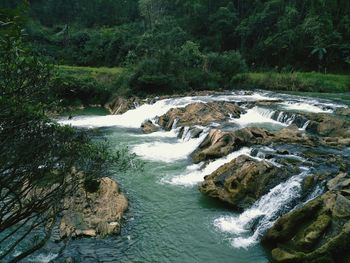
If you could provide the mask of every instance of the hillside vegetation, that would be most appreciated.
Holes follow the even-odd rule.
[[[31,0],[27,7],[27,40],[35,51],[49,59],[52,63],[75,66],[98,67],[121,67],[125,68],[117,85],[117,90],[128,90],[131,94],[142,95],[153,93],[161,94],[203,89],[231,88],[236,82],[235,74],[252,71],[257,72],[328,72],[345,74],[349,73],[350,51],[350,2],[346,0],[312,0],[304,1],[270,0],[253,0],[249,1],[237,0],[181,0],[177,1],[161,0],[101,0],[97,1],[87,0],[68,1],[64,0]],[[250,83],[269,88],[286,90],[293,89],[327,91],[346,91],[342,77],[334,78],[330,75],[326,77],[316,74],[305,75],[291,74],[272,78],[275,83],[268,81],[262,85],[261,81],[271,78],[250,75]],[[21,0],[0,0],[2,7],[17,7]],[[335,85],[333,80],[341,82]]]

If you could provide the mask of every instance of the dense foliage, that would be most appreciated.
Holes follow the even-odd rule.
[[[253,0],[249,1],[237,0],[180,0],[176,1],[162,0],[131,0],[125,1],[97,0],[78,0],[74,1],[60,0],[51,1],[31,0],[31,13],[36,22],[31,25],[32,37],[48,49],[56,47],[60,44],[68,46],[66,60],[72,55],[72,60],[67,62],[93,66],[106,65],[115,66],[124,64],[130,51],[138,53],[139,49],[155,50],[159,47],[163,50],[174,46],[179,48],[187,41],[192,41],[198,44],[203,52],[220,52],[239,49],[251,67],[275,67],[289,69],[310,69],[317,70],[321,67],[333,70],[344,70],[350,57],[350,2],[346,0],[313,0],[301,1],[279,0]],[[54,57],[59,58],[55,50],[51,50]]]
[[[107,145],[103,143],[93,143],[91,138],[86,132],[76,130],[70,127],[61,126],[47,117],[45,112],[52,109],[55,105],[55,93],[51,88],[51,68],[41,61],[27,49],[22,40],[22,17],[15,12],[9,10],[0,13],[0,170],[0,262],[17,262],[40,248],[46,243],[55,224],[56,218],[63,208],[63,201],[66,196],[72,194],[78,186],[83,183],[87,185],[98,177],[109,174],[109,165],[117,162],[122,166],[128,162],[121,154],[112,155],[108,153]]]
[[[59,64],[99,67],[128,67],[124,78],[114,85],[123,86],[132,92],[143,94],[149,92],[168,93],[174,90],[223,88],[228,87],[234,74],[248,69],[252,71],[270,70],[288,72],[295,71],[348,72],[350,63],[350,2],[346,0],[309,0],[305,1],[275,0],[179,0],[175,1],[165,0],[97,0],[78,0],[74,1],[62,0],[30,0],[29,16],[33,17],[27,25],[28,39],[33,45],[34,49]],[[1,0],[3,6],[13,7],[22,0],[11,1]]]

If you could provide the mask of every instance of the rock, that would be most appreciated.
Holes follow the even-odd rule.
[[[183,140],[197,138],[203,133],[203,129],[195,126],[196,127],[181,127],[177,137],[180,139],[185,139]]]
[[[140,99],[136,97],[129,98],[129,99],[122,97],[116,97],[112,102],[106,105],[106,107],[110,112],[111,114],[115,115],[122,114],[132,109],[134,109],[141,104],[142,104]]]
[[[325,137],[321,139],[321,142],[326,145],[331,146],[350,146],[350,138],[336,137]]]
[[[309,132],[311,132],[321,136],[334,137],[338,137],[349,138],[350,136],[350,123],[344,119],[336,117],[334,114],[327,114],[323,113],[321,114],[309,114],[310,122],[307,128],[305,129]]]
[[[328,182],[327,186],[329,190],[319,197],[284,215],[277,220],[271,229],[269,229],[261,241],[272,250],[272,256],[275,261],[280,262],[309,262],[313,260],[312,262],[345,262],[343,258],[350,258],[349,244],[350,240],[350,203],[349,196],[342,194],[350,191],[350,178],[348,174],[341,173]]]
[[[303,191],[304,192],[305,192],[309,191],[312,187],[313,185],[314,187],[315,180],[314,176],[307,176],[303,181],[302,187]]]
[[[342,107],[341,108],[337,108],[335,112],[337,114],[343,116],[350,117],[350,108],[346,108]]]
[[[83,184],[79,187],[74,195],[64,200],[65,210],[60,225],[60,234],[61,238],[70,237],[77,237],[81,236],[90,237],[94,237],[98,235],[102,236],[119,233],[122,216],[128,206],[127,198],[120,192],[119,187],[116,182],[109,178],[102,178],[98,180],[99,185],[97,191],[93,192],[90,192],[86,190]]]
[[[277,149],[277,151],[276,152],[281,155],[288,155],[291,153],[286,149]]]
[[[243,155],[222,166],[217,170],[204,178],[204,181],[199,188],[201,192],[208,195],[219,199],[230,204],[238,209],[243,209],[249,207],[262,196],[270,191],[275,186],[289,177],[293,169],[283,168],[279,168],[265,161],[259,161]]]
[[[170,110],[164,115],[159,118],[159,125],[166,130],[171,130],[174,126],[178,127],[200,125],[207,125],[213,122],[221,122],[227,120],[231,117],[235,118],[239,118],[243,111],[238,105],[234,103],[224,102],[210,102],[208,103],[193,103],[189,105],[184,108],[174,108]]]
[[[141,128],[145,134],[147,134],[159,131],[160,129],[160,127],[154,124],[152,121],[148,120],[149,121],[145,121],[141,126]]]
[[[65,259],[65,263],[74,263],[75,261],[73,257],[69,257]]]
[[[272,256],[275,260],[277,262],[298,262],[303,256],[303,254],[301,253],[289,253],[289,252],[279,248],[277,248],[272,250]]]
[[[268,145],[274,143],[295,144],[299,144],[307,146],[329,145],[325,141],[315,136],[309,135],[302,131],[295,125],[292,125],[277,132],[273,133],[261,128],[251,127],[245,128],[231,132],[226,132],[216,129],[212,129],[204,140],[192,154],[192,159],[195,164],[206,160],[219,158],[224,156],[245,146],[257,145]]]
[[[246,128],[232,132],[224,132],[220,130],[214,129],[211,130],[208,135],[195,151],[194,151],[192,155],[192,159],[194,163],[198,163],[206,160],[218,158],[225,156],[230,153],[237,150],[241,147],[256,144],[261,144],[271,136],[274,135],[263,129],[250,127],[252,128]]]
[[[270,137],[270,141],[272,142],[285,143],[289,143],[306,145],[311,146],[316,146],[320,144],[320,140],[318,138],[308,135],[304,132],[300,131],[297,125],[294,124],[282,129],[274,134],[274,137]]]

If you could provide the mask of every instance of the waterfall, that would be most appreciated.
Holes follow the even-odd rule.
[[[224,157],[211,162],[207,165],[203,167],[204,163],[197,165],[192,165],[188,166],[183,174],[170,178],[165,179],[164,182],[169,183],[174,185],[191,186],[195,185],[203,181],[204,177],[211,174],[224,164],[228,163],[234,159],[241,155],[250,155],[252,149],[245,147]]]
[[[272,119],[273,114],[274,116],[275,111],[270,109],[263,108],[257,107],[253,107],[254,111],[255,111],[263,117],[268,119]]]
[[[290,102],[284,102],[280,104],[285,108],[289,110],[294,110],[307,112],[322,113],[332,113],[334,109],[326,108],[325,105],[315,105],[310,103],[302,102],[294,102],[288,101]]]
[[[213,101],[231,101],[235,102],[244,101],[271,100],[270,101],[276,100],[276,98],[267,97],[262,94],[256,93],[249,95],[241,95],[234,93],[230,93],[229,95],[209,96],[199,96],[175,98],[159,100],[152,104],[144,104],[140,106],[136,104],[134,106],[137,108],[127,111],[126,113],[119,115],[76,117],[70,120],[64,119],[59,120],[59,123],[65,125],[70,125],[78,127],[96,128],[99,127],[110,127],[117,126],[131,128],[139,128],[144,121],[148,120],[152,120],[158,116],[164,115],[166,113],[172,108],[182,108],[192,103],[201,102],[205,103]]]
[[[136,154],[145,160],[163,162],[170,163],[175,161],[182,160],[186,159],[202,142],[206,137],[208,133],[208,129],[205,129],[198,138],[191,139],[187,140],[177,139],[173,142],[165,141],[166,136],[157,138],[154,142],[148,142],[136,145],[132,148],[132,152]],[[174,130],[169,132],[160,132],[167,134],[174,134],[176,138]]]
[[[267,109],[255,106],[251,109],[248,109],[246,113],[241,115],[240,118],[236,119],[231,119],[230,122],[232,123],[236,123],[241,126],[245,127],[252,124],[263,123],[268,123],[277,124],[281,125],[282,124],[276,121],[271,117],[275,114],[275,110]]]
[[[305,131],[310,123],[310,120],[309,120],[305,122],[301,129],[301,130]]]
[[[303,171],[299,174],[294,176],[270,190],[271,191],[262,197],[249,209],[238,216],[225,216],[214,220],[214,225],[222,231],[230,233],[235,235],[235,237],[231,238],[231,244],[237,248],[246,248],[256,243],[261,235],[269,228],[270,228],[277,219],[286,209],[291,210],[294,201],[301,196],[301,184],[303,180],[309,173],[309,168],[302,168]],[[250,228],[255,224],[257,225],[253,234],[249,233]]]
[[[184,141],[189,141],[191,139],[191,135],[192,136],[190,127],[184,127],[184,129],[183,134],[181,139]]]
[[[177,128],[177,124],[179,120],[177,119],[175,119],[172,125],[172,128],[170,129],[175,130]]]

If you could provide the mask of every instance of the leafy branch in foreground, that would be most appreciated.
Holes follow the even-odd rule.
[[[16,262],[35,252],[43,246],[49,238],[57,217],[62,210],[64,198],[73,194],[76,188],[83,183],[100,176],[108,175],[110,165],[117,163],[122,159],[121,155],[110,156],[106,143],[93,143],[87,132],[76,130],[70,127],[63,127],[47,118],[45,113],[53,104],[50,85],[51,69],[32,54],[22,43],[21,18],[14,12],[0,11],[0,161],[0,261]],[[76,170],[84,173],[84,181],[77,175]]]

